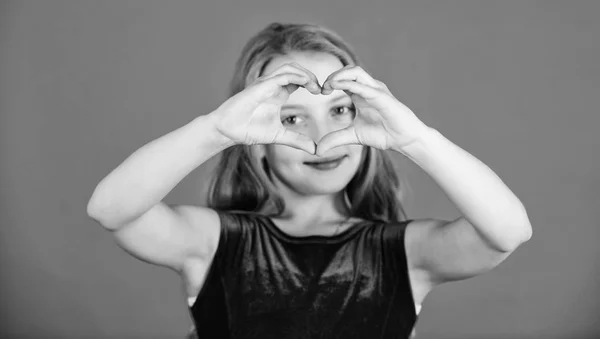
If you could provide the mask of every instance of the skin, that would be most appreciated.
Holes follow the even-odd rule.
[[[358,169],[364,147],[368,146],[400,152],[419,166],[434,180],[463,214],[454,220],[428,219],[413,220],[407,227],[404,237],[408,270],[415,304],[420,304],[432,288],[443,283],[470,278],[493,269],[521,244],[531,238],[531,227],[524,207],[520,201],[490,168],[435,130],[429,129],[405,106],[396,100],[384,84],[374,79],[359,67],[342,68],[339,60],[328,54],[296,54],[276,58],[267,68],[267,72],[284,63],[295,62],[315,76],[323,87],[321,92],[300,88],[290,95],[282,111],[282,117],[287,119],[292,112],[301,118],[284,121],[287,128],[299,130],[318,144],[315,154],[279,144],[256,145],[271,166],[273,180],[287,207],[282,217],[273,221],[285,232],[295,235],[332,235],[339,220],[344,220],[345,212],[341,193]],[[88,214],[112,231],[120,246],[139,259],[173,269],[181,275],[188,295],[195,298],[201,288],[218,246],[220,230],[218,216],[204,207],[188,205],[169,206],[162,202],[154,202],[200,160],[190,160],[189,153],[209,155],[220,143],[204,143],[201,152],[193,142],[177,142],[181,140],[196,141],[199,134],[214,133],[214,120],[202,117],[156,142],[150,143],[136,152],[99,185],[88,205]],[[328,100],[338,93],[350,93],[360,113],[352,120],[339,119]],[[314,171],[302,163],[319,157],[348,154],[344,164],[331,173]],[[155,205],[133,219],[126,217],[143,208],[145,203]],[[133,177],[129,174],[150,167],[155,169],[144,176]],[[172,164],[181,163],[178,171],[172,171]],[[141,203],[138,197],[152,197]],[[292,104],[304,106],[292,108]],[[166,163],[170,166],[157,166]]]
[[[323,87],[320,92],[300,88],[291,95],[282,110],[282,117],[287,119],[292,112],[301,119],[285,120],[286,128],[297,130],[310,137],[318,146],[314,154],[279,144],[258,145],[271,167],[273,181],[286,204],[283,216],[273,221],[285,232],[296,235],[331,235],[340,220],[344,220],[347,210],[343,200],[343,190],[356,172],[366,146],[399,152],[414,162],[433,179],[463,215],[453,220],[444,220],[431,218],[414,220],[407,226],[404,238],[408,271],[415,303],[420,304],[432,288],[443,283],[470,278],[493,269],[533,234],[524,205],[491,169],[476,158],[421,122],[410,109],[398,101],[382,82],[374,79],[360,67],[344,67],[335,56],[321,53],[294,53],[275,58],[267,68],[266,73],[285,63],[295,62],[315,76]],[[218,246],[220,231],[218,215],[206,208],[193,205],[168,205],[159,200],[193,168],[207,160],[217,147],[224,147],[222,142],[200,142],[198,135],[215,134],[215,121],[221,121],[223,111],[217,110],[139,149],[99,184],[88,204],[88,214],[113,233],[121,247],[141,260],[173,269],[182,276],[188,296],[196,297],[201,288]],[[319,157],[348,154],[341,167],[331,172],[317,172],[302,163]],[[335,105],[350,105],[350,96],[360,111],[354,120],[339,118],[330,99],[343,93],[350,95]],[[297,140],[299,135],[285,134]]]
[[[319,157],[289,146],[277,144],[257,145],[269,164],[271,177],[286,205],[286,209],[281,217],[272,221],[288,233],[295,235],[330,235],[334,232],[347,227],[360,219],[350,219],[337,229],[339,224],[347,219],[348,209],[344,199],[344,189],[356,173],[361,162],[365,146],[359,145],[345,145],[328,151]],[[327,95],[316,95],[301,87],[290,95],[287,102],[282,106],[281,117],[283,126],[308,136],[317,143],[324,135],[344,128],[350,125],[355,115],[352,100],[343,90],[335,90]],[[286,63],[295,62],[314,74],[321,85],[330,74],[344,66],[339,59],[331,54],[319,53],[295,52],[287,55],[275,57],[265,68],[264,73],[269,73]],[[307,161],[313,161],[323,157],[339,156],[346,155],[339,167],[328,171],[318,171],[304,164]],[[305,213],[312,210],[315,213]]]

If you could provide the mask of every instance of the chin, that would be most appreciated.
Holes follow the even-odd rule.
[[[340,192],[344,190],[350,181],[350,177],[348,178],[338,177],[337,180],[330,180],[323,179],[321,180],[313,178],[304,181],[297,184],[297,191],[307,195],[322,195],[335,194]]]
[[[351,161],[347,161],[337,168],[329,171],[318,171],[309,168],[305,165],[295,166],[291,166],[280,171],[275,171],[280,181],[300,194],[307,195],[326,195],[335,194],[345,190],[347,186],[356,174],[359,166],[358,161],[351,157]]]
[[[320,186],[322,187],[314,187],[311,189],[304,188],[304,193],[308,195],[333,195],[342,192],[345,188],[347,186],[328,187],[324,187]]]

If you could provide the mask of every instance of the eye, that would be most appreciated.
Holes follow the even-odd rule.
[[[290,115],[281,120],[282,124],[296,124],[298,119],[298,116],[292,115]]]
[[[342,115],[346,113],[349,113],[354,114],[355,109],[354,106],[355,105],[341,105],[343,106],[338,106],[334,108],[334,110],[338,115]]]

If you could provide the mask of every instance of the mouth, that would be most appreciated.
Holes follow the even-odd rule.
[[[330,170],[338,167],[347,156],[343,154],[343,156],[324,158],[317,161],[311,162],[304,162],[304,164],[314,169],[323,171],[324,170]]]
[[[314,161],[308,162],[304,162],[305,164],[312,165],[317,165],[321,164],[337,162],[340,161],[348,155],[343,155],[341,156],[336,156],[324,158],[319,159]]]

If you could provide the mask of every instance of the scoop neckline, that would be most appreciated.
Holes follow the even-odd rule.
[[[264,223],[268,230],[275,234],[279,238],[292,243],[337,243],[350,237],[363,228],[363,224],[374,222],[370,220],[361,220],[341,232],[331,236],[323,235],[317,235],[297,236],[289,234],[280,229],[268,215],[260,215],[263,219]]]

